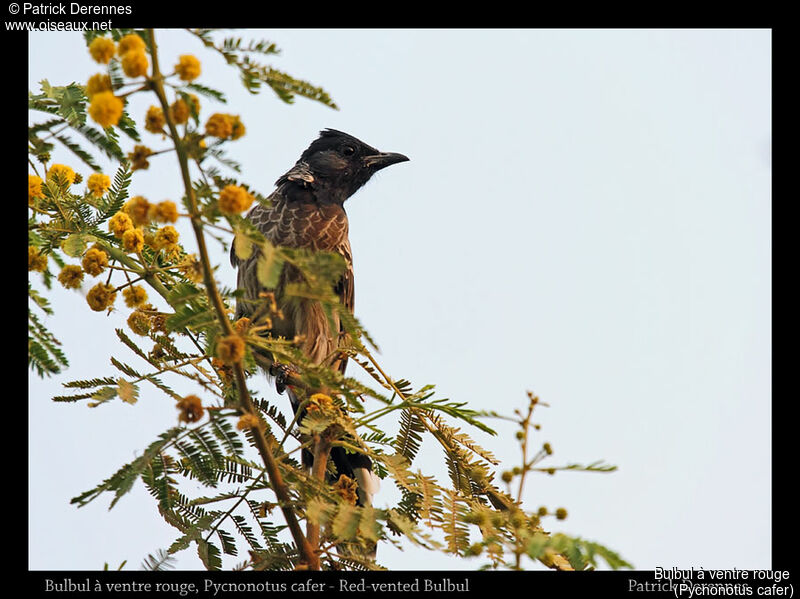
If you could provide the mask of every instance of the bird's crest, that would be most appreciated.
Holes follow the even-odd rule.
[[[344,142],[348,142],[362,150],[361,154],[377,154],[378,150],[355,137],[347,133],[333,129],[327,128],[319,132],[319,137],[311,143],[301,156],[300,161],[305,160],[314,153],[328,150],[339,146]]]

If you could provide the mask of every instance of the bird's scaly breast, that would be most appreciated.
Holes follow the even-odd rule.
[[[334,204],[320,204],[308,202],[295,205],[284,212],[283,224],[287,224],[292,234],[287,236],[291,241],[287,245],[325,251],[333,251],[346,240],[348,233],[348,223],[346,214],[341,206]],[[294,214],[286,214],[290,211]]]

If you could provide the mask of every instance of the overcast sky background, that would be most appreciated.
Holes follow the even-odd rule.
[[[762,30],[302,30],[237,31],[243,39],[270,39],[283,50],[269,64],[327,89],[341,111],[302,99],[286,106],[269,90],[250,96],[239,83],[236,72],[184,31],[158,31],[162,64],[171,66],[181,53],[193,53],[203,62],[200,82],[226,91],[226,107],[201,98],[204,118],[215,110],[240,114],[248,132],[229,151],[243,166],[242,179],[266,194],[323,127],[342,129],[383,150],[405,153],[412,161],[384,170],[347,203],[356,271],[356,313],[381,346],[381,363],[394,377],[437,386],[438,394],[506,414],[525,406],[528,389],[551,405],[538,413],[541,437],[555,448],[551,465],[602,460],[620,467],[615,474],[567,473],[530,479],[526,493],[527,507],[567,507],[569,518],[548,527],[606,544],[642,570],[658,567],[769,568],[771,563],[771,259],[771,31]],[[101,482],[177,421],[173,402],[145,386],[135,407],[116,401],[96,409],[50,402],[66,380],[116,375],[108,355],[143,366],[113,335],[129,313],[119,297],[117,312],[109,317],[89,311],[82,292],[53,289],[55,316],[45,321],[64,345],[72,365],[63,375],[43,380],[29,373],[30,459],[30,569],[101,569],[105,562],[137,569],[147,554],[168,546],[179,534],[162,520],[141,483],[111,511],[108,496],[78,510],[68,500]],[[44,77],[54,84],[83,83],[97,70],[79,34],[39,33],[29,35],[29,80],[33,92]],[[134,173],[132,195],[179,200],[180,185],[172,154],[153,158],[150,170]],[[404,551],[381,546],[380,563],[395,569],[476,568],[479,561],[454,560],[410,547]],[[510,467],[519,459],[511,428],[496,421],[500,436],[474,435]],[[447,479],[438,447],[428,443],[414,465]],[[219,282],[232,287],[236,275],[215,245]],[[154,98],[132,97],[131,114],[140,122]],[[193,549],[179,554],[178,568],[201,568]],[[58,151],[52,158],[90,174],[72,155]],[[144,131],[144,143],[157,149],[166,143]],[[261,389],[282,406],[288,403],[262,384]],[[184,223],[186,250],[194,248]],[[384,504],[395,495],[386,483]]]

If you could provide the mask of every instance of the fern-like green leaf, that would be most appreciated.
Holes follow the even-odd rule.
[[[397,452],[405,457],[411,463],[419,450],[422,442],[422,433],[426,432],[418,411],[406,409],[401,412],[400,421],[400,428],[395,440],[394,445]]]
[[[59,347],[60,343],[55,337],[41,322],[36,315],[29,310],[29,333],[28,360],[29,368],[33,370],[41,377],[59,374],[61,370],[69,364],[66,356]]]
[[[198,555],[207,570],[219,570],[222,566],[221,554],[219,548],[215,545],[202,539],[198,541]]]

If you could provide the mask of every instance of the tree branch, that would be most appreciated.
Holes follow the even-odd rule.
[[[153,67],[151,85],[158,98],[177,154],[186,195],[190,210],[190,221],[198,246],[198,252],[203,271],[203,278],[207,293],[219,321],[226,335],[233,335],[234,331],[214,279],[204,235],[202,222],[190,176],[187,157],[169,109],[159,65],[156,41],[153,29],[147,29]],[[319,559],[301,529],[292,506],[288,490],[280,474],[279,468],[263,433],[257,426],[250,429],[257,449],[264,463],[271,487],[275,493],[301,558],[312,569],[316,570],[320,568]],[[233,364],[236,388],[242,411],[249,414],[258,415],[247,390],[246,379],[241,362]]]

